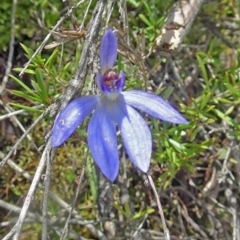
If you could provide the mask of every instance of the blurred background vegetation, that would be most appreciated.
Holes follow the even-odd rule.
[[[116,3],[108,25],[116,30],[120,41],[122,34],[127,34],[128,41],[122,44],[116,67],[125,71],[127,78],[126,89],[146,89],[169,100],[189,121],[188,125],[177,126],[159,121],[144,115],[151,129],[154,143],[151,166],[149,172],[155,182],[163,207],[167,223],[172,239],[240,239],[239,221],[240,191],[240,65],[239,49],[240,37],[240,0],[205,0],[196,18],[189,33],[179,48],[169,57],[163,57],[155,50],[144,62],[141,57],[147,55],[160,31],[169,10],[176,1],[142,0],[126,0],[126,6],[128,29],[123,29],[119,7],[120,1]],[[23,77],[19,78],[18,73],[48,33],[70,6],[75,5],[78,1],[40,0],[22,0],[17,3],[15,19],[15,39],[12,71],[6,88],[0,97],[0,117],[20,109],[24,110],[17,115],[0,119],[0,160],[4,157],[23,133],[47,107],[51,105],[63,91],[76,72],[84,43],[85,36],[54,48],[45,49],[33,60]],[[72,203],[82,169],[86,167],[85,175],[77,202],[76,209],[81,216],[107,235],[109,239],[163,239],[162,226],[154,197],[148,184],[144,184],[144,176],[130,164],[122,146],[118,145],[122,166],[118,180],[111,185],[111,191],[106,202],[110,207],[107,217],[100,211],[98,174],[87,148],[86,137],[88,118],[72,137],[57,152],[52,173],[51,190],[68,204]],[[25,139],[11,158],[17,165],[33,177],[40,158],[38,148],[44,144],[44,137],[50,131],[53,119],[47,116],[30,134],[32,139]],[[27,178],[8,163],[0,171],[0,200],[21,208],[32,178]],[[0,5],[0,83],[4,76],[7,64],[11,31],[11,20],[12,2],[5,0]],[[35,214],[35,218],[28,217],[21,234],[21,239],[39,239],[41,235],[41,223],[38,218],[41,214],[42,190],[38,189],[29,211]],[[68,212],[53,199],[49,199],[49,239],[59,239],[59,235],[65,223]],[[7,234],[18,215],[18,211],[10,210],[1,203],[0,208],[0,239]],[[98,239],[87,227],[82,225],[73,215],[68,239]],[[81,24],[89,1],[85,1],[75,12],[73,16],[66,19],[57,34],[61,35],[65,29],[73,29]],[[81,95],[96,92],[93,76],[90,71]],[[92,2],[84,24],[84,31],[86,30],[97,0]],[[115,223],[116,232],[111,234],[112,228],[103,223]],[[64,36],[54,36],[47,44],[60,39]],[[127,201],[122,200],[124,190],[128,197]],[[130,55],[123,54],[127,48],[131,49]],[[99,42],[105,30],[100,30]],[[136,238],[130,238],[136,230]]]

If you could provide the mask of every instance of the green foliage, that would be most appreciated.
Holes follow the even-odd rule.
[[[24,98],[34,104],[38,103],[43,104],[47,106],[51,105],[58,96],[58,89],[61,88],[67,83],[66,78],[69,78],[69,74],[68,63],[58,72],[58,61],[59,51],[57,47],[47,59],[43,58],[41,55],[37,55],[33,60],[29,67],[25,72],[31,77],[31,87],[20,79],[12,75],[9,76],[21,87],[20,90],[11,90],[12,93],[20,97]],[[12,105],[25,109],[32,111],[40,111],[34,107],[35,106],[31,107],[15,103],[12,104]],[[21,45],[26,53],[27,58],[30,59],[33,54],[33,51],[22,44]],[[17,72],[21,72],[23,68],[13,68]]]
[[[141,35],[141,32],[144,32],[144,35],[148,41],[149,44],[148,47],[152,44],[154,40],[159,33],[165,19],[165,14],[167,9],[171,6],[172,6],[173,2],[172,0],[166,2],[150,0],[151,1],[144,1],[142,0],[138,1],[129,1],[130,3],[133,7],[137,7],[140,13],[132,18],[130,18],[130,27],[136,31],[136,35]]]
[[[92,196],[93,202],[96,203],[98,194],[98,181],[97,176],[96,169],[94,165],[94,162],[92,158],[88,158],[88,160],[86,164],[87,166],[87,174],[89,182],[91,194]]]
[[[27,42],[36,35],[36,29],[40,29],[39,28],[37,21],[37,16],[42,16],[41,20],[43,20],[47,28],[50,28],[56,23],[60,16],[59,10],[63,9],[63,5],[61,1],[56,1],[52,0],[48,1],[35,0],[37,1],[22,0],[17,3],[15,21],[15,36],[16,42],[23,42],[23,41]],[[0,22],[0,48],[7,52],[8,44],[10,37],[11,21],[12,1],[3,1],[0,6],[1,17]],[[44,28],[40,30],[45,33]]]

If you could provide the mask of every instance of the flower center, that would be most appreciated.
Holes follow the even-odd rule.
[[[119,78],[118,74],[114,71],[110,69],[109,71],[108,69],[108,71],[104,73],[103,77],[103,81],[104,85],[108,88],[109,91],[115,91],[119,88],[117,88],[117,84],[119,80]]]

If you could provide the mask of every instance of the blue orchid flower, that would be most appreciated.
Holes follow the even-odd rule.
[[[109,180],[114,181],[117,176],[119,169],[119,163],[118,148],[116,132],[116,123],[120,131],[123,142],[129,157],[133,164],[143,172],[147,172],[149,168],[152,148],[152,140],[150,131],[146,123],[139,113],[135,109],[135,108],[145,112],[154,117],[169,122],[179,124],[187,123],[186,119],[168,103],[163,99],[153,94],[143,91],[137,91],[137,90],[122,92],[125,82],[125,76],[122,70],[118,75],[113,69],[117,56],[117,40],[115,35],[111,29],[106,31],[103,37],[100,50],[100,62],[101,72],[96,77],[98,86],[101,92],[100,95],[83,96],[72,101],[61,111],[57,118],[53,127],[51,141],[52,147],[57,147],[67,140],[74,131],[93,110],[95,109],[88,126],[88,142],[91,153],[94,160],[102,172]]]

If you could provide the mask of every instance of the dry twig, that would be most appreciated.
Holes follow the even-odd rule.
[[[159,36],[155,39],[154,48],[159,51],[160,55],[166,56],[170,56],[172,52],[178,48],[183,41],[185,37],[188,33],[199,10],[204,0],[178,0],[170,10],[169,14],[162,28]]]
[[[155,185],[153,181],[151,176],[147,174],[148,180],[152,188],[157,204],[159,212],[161,219],[164,232],[165,240],[170,240],[170,236],[169,231],[167,227],[163,211],[162,207],[158,194],[156,190]]]

